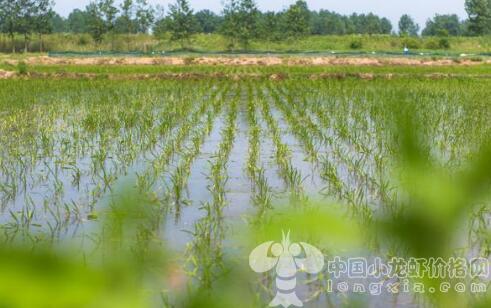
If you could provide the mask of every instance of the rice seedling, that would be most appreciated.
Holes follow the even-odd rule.
[[[303,192],[302,183],[303,180],[300,172],[291,165],[291,155],[289,147],[284,143],[283,143],[280,130],[276,121],[273,117],[269,106],[266,99],[262,97],[262,93],[259,93],[261,100],[262,115],[268,126],[271,137],[275,146],[275,158],[280,170],[280,174],[288,188],[289,188],[295,197],[301,197]]]
[[[265,214],[268,209],[272,209],[272,190],[265,175],[264,166],[260,166],[260,160],[259,156],[260,150],[260,136],[262,132],[261,128],[259,125],[256,112],[258,107],[254,99],[252,86],[248,84],[247,93],[247,116],[249,127],[249,148],[247,164],[247,173],[253,184],[252,202],[258,209],[257,215],[255,217],[255,223],[260,223]]]

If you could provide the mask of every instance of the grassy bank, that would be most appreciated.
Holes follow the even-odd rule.
[[[297,52],[320,51],[385,51],[400,52],[405,45],[414,51],[445,51],[452,52],[485,53],[491,52],[491,37],[450,37],[446,38],[430,37],[422,37],[408,38],[386,35],[348,35],[346,36],[310,36],[299,39],[292,39],[281,41],[271,41],[255,40],[251,42],[250,50],[262,52]],[[161,51],[171,51],[182,48],[178,43],[169,41],[169,35],[159,38],[148,35],[123,35],[107,36],[102,43],[97,45],[88,34],[52,34],[42,38],[43,51],[75,51],[80,52],[103,51],[115,51],[119,52],[138,51],[142,52]],[[194,50],[205,52],[213,52],[228,51],[228,40],[220,35],[212,34],[196,34],[187,47]],[[12,49],[12,42],[3,34],[0,38],[0,51],[11,53]],[[40,38],[33,37],[29,45],[29,52],[37,52],[41,50]],[[20,52],[24,50],[24,38],[20,36],[15,39],[16,50]]]

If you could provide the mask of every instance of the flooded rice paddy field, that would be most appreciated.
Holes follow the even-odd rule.
[[[3,241],[28,243],[49,242],[55,245],[75,242],[87,247],[98,246],[98,235],[106,218],[125,199],[136,195],[134,202],[144,206],[144,214],[151,218],[141,237],[160,241],[171,251],[194,257],[194,267],[203,270],[199,283],[211,288],[214,280],[204,267],[215,273],[223,259],[238,248],[233,236],[245,227],[258,228],[269,223],[276,210],[289,207],[307,207],[312,201],[318,206],[340,204],[345,216],[366,226],[379,217],[397,217],[403,213],[408,192],[400,189],[405,184],[399,179],[412,152],[402,140],[405,134],[417,136],[423,157],[452,177],[472,165],[483,145],[491,135],[491,81],[474,79],[314,80],[292,78],[287,80],[168,80],[164,81],[58,80],[0,80],[0,223]],[[467,222],[458,249],[465,248],[465,254],[482,254],[488,251],[489,203],[485,197],[459,216]],[[430,166],[422,162],[419,170],[429,170]]]

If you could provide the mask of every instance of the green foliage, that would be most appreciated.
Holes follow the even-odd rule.
[[[466,10],[469,16],[469,25],[468,27],[471,34],[476,35],[483,35],[491,33],[491,1],[487,0],[465,0],[465,6]]]
[[[136,25],[136,33],[148,33],[153,25],[155,20],[155,9],[149,4],[147,0],[136,0],[136,8],[134,24]]]
[[[344,15],[326,10],[310,11],[305,1],[298,1],[280,12],[259,12],[253,0],[227,0],[222,14],[216,14],[208,10],[193,13],[191,8],[187,5],[191,13],[188,19],[193,21],[191,26],[186,22],[175,28],[176,20],[171,11],[165,13],[162,8],[158,11],[146,0],[131,0],[119,1],[120,6],[116,7],[114,0],[93,0],[84,10],[74,9],[66,19],[53,11],[53,2],[49,0],[0,0],[0,31],[8,36],[9,42],[0,41],[2,51],[42,51],[51,49],[53,45],[45,41],[46,35],[51,33],[90,34],[96,44],[95,49],[101,49],[105,39],[110,38],[111,50],[119,50],[122,45],[126,51],[148,48],[131,41],[135,34],[143,34],[151,32],[158,38],[167,40],[170,32],[173,39],[183,45],[189,45],[190,33],[222,34],[230,40],[226,49],[232,49],[239,46],[243,49],[249,49],[257,40],[263,40],[273,43],[277,43],[287,38],[295,40],[299,40],[311,35],[391,34],[393,27],[389,20],[371,13]],[[422,35],[446,37],[468,35],[486,35],[491,33],[491,0],[466,0],[466,9],[470,18],[462,22],[457,15],[436,15],[426,23]],[[416,36],[420,28],[409,15],[403,15],[399,22],[401,36]],[[126,42],[117,42],[115,34],[127,34]],[[484,51],[489,51],[485,43],[477,45]],[[400,45],[392,42],[393,47]],[[176,31],[178,27],[185,31]],[[21,35],[23,44],[19,44]]]
[[[15,33],[17,32],[19,20],[20,20],[20,7],[18,1],[4,0],[0,0],[0,28],[2,32],[7,34],[11,39],[11,47],[12,53],[16,53],[16,46],[14,41],[15,37]]]
[[[114,37],[116,25],[117,16],[119,9],[115,5],[115,0],[99,0],[98,6],[102,15],[104,19],[104,23],[105,31],[109,33],[111,37],[111,50],[114,50]]]
[[[426,49],[435,50],[439,49],[440,48],[438,39],[431,39],[426,42],[424,46]]]
[[[406,37],[402,39],[402,44],[401,48],[406,47],[410,49],[420,49],[421,47],[421,43],[419,39],[417,38],[410,37]]]
[[[73,33],[89,33],[90,23],[90,17],[91,19],[89,12],[86,7],[85,11],[78,9],[73,10],[68,17],[67,22],[69,31]]]
[[[90,38],[86,37],[88,36],[82,35],[81,35],[78,40],[78,44],[82,46],[88,45],[90,42]]]
[[[440,38],[435,38],[428,41],[427,41],[425,45],[424,45],[426,49],[436,50],[441,49],[447,50],[451,48],[451,44],[449,39],[444,37]]]
[[[450,15],[441,15],[437,14],[434,18],[427,21],[426,26],[422,33],[425,36],[450,36],[448,35],[457,36],[462,35],[465,31],[463,23],[459,19],[459,18],[456,14]]]
[[[310,12],[308,6],[306,2],[302,0],[299,0],[295,2],[295,4],[291,5],[285,13],[285,30],[288,36],[296,38],[305,36],[310,33]]]
[[[284,27],[284,14],[271,11],[264,13],[260,14],[258,22],[258,38],[270,41],[279,41],[286,38],[286,33],[282,30]]]
[[[440,49],[446,49],[446,50],[451,48],[450,42],[449,42],[448,38],[440,38],[439,41],[439,45]]]
[[[171,40],[180,42],[182,49],[188,44],[192,34],[196,32],[196,21],[191,8],[190,10],[189,4],[187,0],[176,0],[175,4],[171,4],[169,7],[170,14],[169,12],[168,28],[171,34]]]
[[[64,18],[54,11],[49,22],[53,33],[65,33],[70,32],[69,23],[68,25],[67,19]]]
[[[27,64],[23,61],[20,61],[17,65],[17,72],[21,75],[26,75],[28,72],[28,68]]]
[[[321,10],[318,12],[312,12],[312,18],[311,22],[312,28],[312,34],[319,35],[329,35],[344,34],[348,34],[348,30],[347,23],[350,19],[337,13],[326,10]]]
[[[402,16],[401,17],[399,21],[399,34],[403,36],[417,36],[419,31],[419,25],[415,23],[411,16],[410,16],[406,14]]]
[[[103,13],[101,9],[100,5],[92,1],[86,8],[88,25],[88,30],[95,43],[99,44],[103,41],[104,35],[107,31],[106,24],[103,18]]]
[[[51,33],[53,29],[52,20],[54,13],[52,8],[53,4],[50,0],[0,0],[0,29],[3,33],[7,33],[12,39],[12,52],[16,51],[15,45],[13,42],[14,37],[16,33],[22,34],[24,39],[24,52],[29,52],[29,44],[32,34],[36,33],[40,35]]]
[[[229,39],[229,44],[228,49],[232,49],[235,45],[239,44],[243,49],[247,50],[249,47],[250,41],[257,36],[258,10],[254,0],[231,0],[226,3],[223,13],[224,19],[221,29],[222,34]]]
[[[86,8],[86,19],[85,19],[88,23],[88,30],[94,41],[98,45],[102,42],[105,34],[108,33],[111,35],[111,49],[114,49],[114,37],[116,25],[117,17],[119,10],[116,6],[115,8],[114,0],[98,0],[90,3]]]
[[[129,36],[125,34],[115,34],[113,38],[107,34],[103,35],[101,43],[96,43],[89,34],[55,33],[43,36],[44,46],[44,51],[57,52],[69,51],[80,52],[109,51],[122,52],[128,52],[128,40],[131,46],[131,51],[154,53],[182,50],[180,42],[170,40],[170,33],[164,31],[160,36],[145,34],[133,34]],[[321,54],[332,51],[337,51],[341,52],[349,50],[351,42],[355,40],[361,40],[363,44],[362,51],[401,52],[404,45],[405,37],[382,35],[349,35],[315,36],[311,35],[303,38],[287,40],[281,36],[268,38],[256,39],[250,42],[249,52],[293,52],[313,51]],[[228,38],[218,34],[203,34],[197,33],[192,36],[191,42],[186,49],[202,55],[212,52],[221,52],[226,53],[230,42]],[[456,54],[467,53],[488,53],[491,47],[491,38],[483,37],[456,37],[448,36],[451,47],[449,51]],[[12,39],[0,40],[0,52],[9,53],[12,49]],[[18,50],[23,48],[23,37],[15,34],[13,42]],[[431,41],[439,41],[433,37],[416,38],[422,48]],[[30,47],[34,52],[38,51],[39,37],[33,37]]]
[[[133,21],[134,9],[135,9],[133,0],[124,0],[120,7],[121,11],[121,16],[118,17],[116,21],[116,32],[119,33],[128,33],[126,34],[135,33],[135,28],[134,19]]]
[[[198,32],[209,34],[210,33],[214,33],[218,32],[223,18],[220,16],[209,10],[200,10],[202,11],[198,11],[195,15],[197,24],[198,24]]]

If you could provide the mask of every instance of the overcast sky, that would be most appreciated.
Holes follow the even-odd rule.
[[[443,14],[452,13],[458,14],[462,19],[467,17],[464,7],[464,0],[307,0],[309,7],[315,10],[322,9],[326,9],[344,14],[350,14],[354,12],[361,13],[367,13],[371,12],[390,19],[396,28],[399,17],[403,14],[407,13],[415,18],[416,21],[423,27],[427,19],[432,17],[437,13]],[[66,16],[75,8],[84,8],[91,0],[56,0],[56,9],[61,15]],[[269,10],[282,10],[296,1],[294,0],[255,0],[262,11]],[[195,10],[208,9],[218,12],[221,12],[223,0],[190,0],[191,5]],[[160,4],[166,6],[173,0],[148,0],[153,4]],[[119,4],[121,1],[116,0]]]

